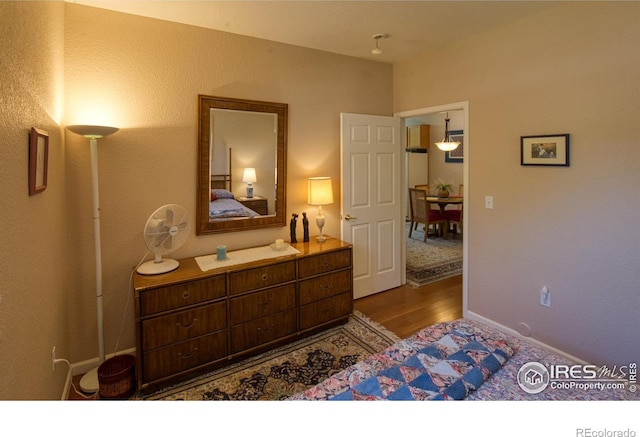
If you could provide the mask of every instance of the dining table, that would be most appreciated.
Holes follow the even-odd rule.
[[[444,214],[445,209],[447,205],[459,205],[463,203],[463,196],[457,195],[452,195],[447,197],[443,197],[431,196],[428,195],[426,198],[427,201],[433,203],[438,204],[440,211]]]

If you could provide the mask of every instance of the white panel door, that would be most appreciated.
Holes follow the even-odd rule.
[[[401,118],[342,113],[341,118],[341,174],[342,182],[341,211],[341,239],[353,244],[354,298],[358,298],[400,286],[402,278],[401,246],[403,242],[404,216],[402,206],[401,181],[401,168],[403,156],[401,141]]]

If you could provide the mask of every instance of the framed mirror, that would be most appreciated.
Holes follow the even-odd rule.
[[[197,235],[258,229],[286,226],[286,172],[288,104],[199,95],[198,114],[198,167],[196,229]]]

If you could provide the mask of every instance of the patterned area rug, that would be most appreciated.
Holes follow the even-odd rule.
[[[406,265],[407,281],[410,285],[419,286],[450,277],[462,274],[462,263],[463,259],[462,244],[462,240],[456,239],[428,238],[426,243],[423,241],[424,237],[423,225],[419,225],[417,230],[413,230],[411,238],[408,237],[409,233],[409,223],[407,223],[405,231],[406,239],[407,261]]]
[[[137,399],[160,400],[283,400],[316,384],[361,360],[368,355],[379,352],[400,339],[382,326],[370,320],[356,310],[346,324],[284,346],[163,390],[143,397],[135,395]]]

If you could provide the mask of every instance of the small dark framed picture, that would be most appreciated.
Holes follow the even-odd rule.
[[[556,166],[570,166],[570,143],[569,134],[557,134],[555,135],[521,136],[521,165]]]
[[[451,141],[456,141],[461,144],[454,150],[445,152],[445,162],[454,163],[463,163],[464,151],[464,139],[463,130],[453,130],[449,132],[449,137]]]
[[[33,195],[41,192],[45,190],[47,186],[48,160],[49,136],[47,132],[36,128],[31,128],[29,139],[29,195]]]

